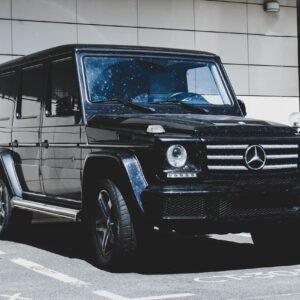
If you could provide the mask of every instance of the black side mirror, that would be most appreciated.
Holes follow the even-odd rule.
[[[237,100],[240,108],[244,116],[248,115],[247,114],[246,106],[244,102],[241,100],[239,99]]]
[[[56,116],[69,116],[74,115],[74,110],[75,102],[73,97],[72,96],[68,96],[58,99],[56,102]]]

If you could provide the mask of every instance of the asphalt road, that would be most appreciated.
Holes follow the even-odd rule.
[[[86,299],[90,300],[105,299],[119,300],[138,299],[146,300],[167,299],[300,299],[300,259],[291,259],[283,262],[273,258],[271,252],[268,258],[260,256],[254,248],[251,239],[248,234],[203,237],[196,240],[175,238],[168,240],[154,248],[146,257],[140,258],[130,271],[122,273],[112,273],[103,271],[94,267],[89,257],[83,234],[76,225],[65,223],[48,223],[46,224],[33,224],[30,230],[19,239],[8,241],[0,241],[0,299],[18,300],[35,299]]]

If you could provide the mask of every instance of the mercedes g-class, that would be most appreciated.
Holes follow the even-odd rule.
[[[96,259],[101,268],[110,268],[120,264],[136,254],[140,244],[154,230],[164,233],[173,232],[181,235],[250,232],[256,245],[264,247],[273,247],[273,251],[296,249],[300,238],[300,217],[299,132],[294,128],[279,124],[246,118],[246,105],[235,94],[219,57],[211,53],[183,50],[122,46],[96,45],[65,45],[33,54],[2,64],[0,70],[0,237],[4,238],[24,228],[30,222],[32,211],[70,219],[83,224],[90,235]]]

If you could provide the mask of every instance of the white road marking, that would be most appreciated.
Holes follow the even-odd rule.
[[[103,291],[94,291],[93,293],[99,296],[104,297],[107,299],[114,300],[152,300],[169,299],[182,298],[194,296],[194,294],[187,293],[177,294],[173,294],[157,296],[144,297],[138,298],[130,298],[124,297],[107,291],[101,290]]]
[[[247,300],[261,300],[268,299],[281,298],[286,299],[288,297],[300,296],[300,293],[289,293],[285,294],[278,294],[272,295],[258,296],[242,298],[234,299],[227,299],[230,300],[236,300],[240,299]]]
[[[13,259],[10,261],[18,265],[26,268],[30,270],[48,277],[50,277],[59,281],[73,285],[79,287],[87,287],[90,285],[89,284],[80,280],[76,278],[71,277],[62,273],[49,269],[43,266],[25,259],[21,258],[15,258],[17,259]]]
[[[6,253],[2,251],[0,251],[0,255],[5,255]]]
[[[0,295],[0,297],[7,298],[9,300],[31,300],[31,298],[29,298],[21,297],[21,293],[17,293],[13,295]]]
[[[243,237],[250,238],[251,238],[251,234],[249,233],[240,233],[236,235]]]

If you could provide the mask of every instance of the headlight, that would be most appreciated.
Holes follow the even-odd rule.
[[[186,164],[187,160],[187,154],[186,150],[183,146],[179,145],[173,145],[169,147],[166,154],[167,160],[170,165],[177,168],[181,168],[182,167]]]

